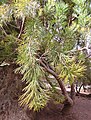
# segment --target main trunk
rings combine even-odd
[[[71,96],[70,98],[66,90],[65,86],[63,82],[59,77],[58,75],[53,69],[50,65],[46,64],[41,60],[39,59],[38,61],[39,63],[45,70],[46,71],[52,75],[54,76],[58,83],[61,89],[63,94],[65,97],[68,104],[72,106],[73,104],[73,99],[72,101]]]
[[[67,92],[64,84],[62,80],[59,80],[61,79],[57,76],[59,75],[55,76],[54,76],[58,82],[63,94],[64,95],[66,99],[68,104],[72,106],[73,105],[73,101],[69,96]]]
[[[74,102],[75,96],[75,87],[74,82],[71,86],[71,97]]]

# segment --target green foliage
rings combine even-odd
[[[0,5],[7,2],[7,0],[0,0]]]
[[[13,37],[17,35],[17,33],[14,28],[13,30],[11,26],[11,28],[7,28],[9,27],[6,25],[2,27],[0,27],[0,63],[4,61],[8,62],[15,61],[15,60],[17,56],[17,48],[18,44],[17,46],[17,41],[16,37]],[[10,34],[9,36],[7,33],[7,32]]]
[[[11,37],[5,37],[5,39],[3,40],[1,40],[0,45],[0,61],[7,61],[7,62],[11,61],[15,61],[14,58],[16,58],[16,45],[14,39]]]
[[[6,21],[10,21],[12,17],[11,17],[13,13],[12,12],[12,7],[10,5],[4,4],[1,6],[0,7],[0,12],[1,10],[0,15],[0,25],[1,27],[3,23],[6,23]]]
[[[15,4],[15,9],[17,9],[15,12],[16,17],[30,16],[31,18],[31,16],[34,17],[36,16],[36,11],[39,7],[39,5],[37,1],[33,0],[29,1],[31,0],[16,0],[14,6]]]
[[[17,22],[20,18],[21,22],[25,18],[24,24],[24,28],[21,35],[21,37],[19,40],[17,37],[19,33],[13,28],[15,27],[12,28],[14,31],[9,30],[9,34],[5,28],[3,32],[5,38],[4,39],[9,41],[5,43],[1,36],[0,42],[1,41],[0,49],[4,44],[5,51],[2,51],[6,54],[9,55],[12,53],[12,49],[13,45],[16,45],[17,51],[17,60],[16,62],[21,66],[15,70],[24,75],[23,76],[22,81],[26,81],[26,86],[23,90],[23,94],[20,98],[20,103],[21,105],[25,105],[31,109],[39,111],[38,110],[44,107],[51,98],[51,96],[55,100],[59,102],[65,101],[64,100],[65,96],[56,94],[57,90],[56,87],[59,87],[58,83],[56,83],[56,80],[50,80],[49,78],[49,83],[46,78],[46,74],[45,70],[41,64],[40,65],[39,60],[42,60],[49,69],[49,65],[50,66],[56,71],[59,76],[65,83],[69,83],[71,84],[77,79],[79,79],[79,77],[82,77],[86,68],[83,64],[84,60],[77,59],[77,55],[76,51],[72,52],[77,42],[77,40],[81,38],[84,34],[82,30],[85,26],[89,29],[90,23],[90,15],[88,15],[87,7],[85,3],[85,0],[73,0],[71,1],[75,4],[71,6],[72,10],[71,14],[69,15],[70,6],[66,3],[61,0],[59,1],[50,0],[46,1],[44,5],[40,5],[42,3],[36,0],[18,0],[14,1],[14,0],[10,3],[6,4],[2,4],[0,7],[0,27],[4,29],[4,25],[9,25],[6,23],[10,23],[10,21],[14,21],[15,25],[16,28],[17,26]],[[48,74],[48,78],[50,76],[49,72]],[[48,82],[50,85],[50,87],[48,87]],[[60,96],[60,99],[58,99],[58,96]],[[83,37],[84,39],[83,40],[85,41],[85,37]],[[19,27],[18,30],[20,30]]]
[[[48,91],[44,83],[41,82],[41,80],[44,76],[44,73],[41,67],[37,64],[36,59],[34,55],[36,48],[36,46],[32,48],[31,46],[34,44],[31,45],[28,41],[27,43],[28,39],[25,43],[21,43],[23,44],[17,49],[19,50],[19,54],[18,58],[17,63],[21,65],[20,68],[17,69],[18,72],[19,70],[21,74],[25,74],[24,75],[22,79],[24,81],[26,81],[27,86],[23,89],[24,93],[20,98],[21,101],[20,102],[21,105],[26,105],[31,109],[33,109],[37,111],[38,110],[44,107],[47,103],[47,100],[48,102],[50,96],[49,95],[49,89]]]
[[[85,5],[86,0],[73,0],[73,2],[77,5],[74,6],[74,10],[76,14],[73,15],[76,16],[78,19],[78,24],[81,24],[79,25],[85,27],[89,21],[91,16],[89,14],[88,16],[88,11],[86,3]]]
[[[20,98],[21,101],[20,102],[21,105],[26,105],[31,109],[38,110],[42,108],[46,105],[48,100],[49,100],[49,93],[44,84],[43,83],[41,84],[40,78],[44,77],[43,76],[43,72],[40,67],[41,66],[35,65],[37,66],[31,66],[33,67],[29,69],[27,68],[29,70],[25,71],[24,69],[27,65],[25,65],[23,66],[25,67],[21,70],[23,74],[24,71],[24,75],[23,80],[26,80],[27,82],[27,86],[22,90],[25,92]],[[28,65],[29,66],[29,63]]]
[[[81,61],[80,60],[77,64],[76,62],[76,58],[75,57],[69,58],[68,56],[60,55],[60,64],[58,64],[57,69],[59,73],[59,77],[63,80],[65,80],[63,81],[67,84],[68,83],[73,84],[71,83],[76,82],[74,81],[78,78],[82,78],[83,76],[82,71],[84,73],[86,69],[86,65],[85,67]]]

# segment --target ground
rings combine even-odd
[[[68,107],[66,108],[62,111],[61,110],[61,105],[56,105],[56,107],[53,105],[48,107],[51,109],[49,111],[48,108],[45,109],[39,113],[37,113],[37,115],[36,120],[91,120],[91,98],[87,98],[86,96],[86,98],[78,96],[76,96],[75,103],[73,107],[71,108]]]
[[[14,71],[15,65],[11,65],[11,66],[0,67],[0,120],[91,120],[91,96],[85,97],[80,96],[76,96],[75,102],[73,107],[67,107],[63,109],[63,105],[61,104],[54,104],[51,100],[49,103],[44,109],[39,112],[35,113],[34,113],[26,108],[20,107],[19,103],[18,102],[18,97],[20,96],[21,92],[23,86],[21,80],[20,81],[21,77],[22,76],[14,74]]]

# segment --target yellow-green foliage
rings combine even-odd
[[[8,21],[10,21],[12,17],[11,18],[12,14],[12,7],[9,5],[5,4],[1,6],[0,7],[0,26],[2,26],[2,23]]]
[[[67,84],[68,83],[72,84],[74,82],[78,79],[84,76],[84,74],[86,70],[86,66],[80,61],[76,62],[77,61],[75,57],[74,56],[71,58],[67,56],[61,55],[60,56],[60,62],[57,67],[56,66],[58,73],[59,71],[59,77]]]
[[[15,71],[17,71],[23,75],[22,81],[26,81],[26,86],[23,90],[23,95],[21,96],[20,97],[19,101],[21,105],[26,105],[29,109],[38,110],[44,107],[51,98],[52,97],[56,96],[55,100],[59,102],[65,99],[63,95],[58,95],[63,99],[59,99],[57,94],[57,97],[52,90],[56,91],[56,87],[58,87],[58,83],[54,79],[53,81],[49,79],[50,87],[48,87],[48,81],[45,82],[46,77],[46,73],[42,66],[37,62],[42,58],[56,71],[59,76],[65,83],[69,83],[71,84],[80,77],[82,77],[86,68],[83,64],[84,59],[83,61],[82,61],[77,58],[76,50],[74,51],[74,48],[77,43],[77,40],[81,39],[85,41],[84,33],[79,30],[82,30],[85,25],[88,29],[90,26],[90,16],[87,9],[86,5],[85,0],[72,0],[74,4],[71,8],[70,8],[69,4],[67,4],[61,0],[49,0],[44,2],[41,0],[14,0],[10,2],[6,2],[6,4],[1,4],[0,7],[0,31],[1,29],[0,38],[1,45],[0,48],[1,48],[3,44],[5,48],[7,46],[7,52],[12,53],[11,49],[8,49],[8,44],[6,43],[4,44],[3,40],[8,37],[9,37],[9,42],[8,43],[16,43],[17,49],[16,48],[17,53],[16,62],[21,66]],[[5,25],[8,26],[12,20],[15,24],[15,26],[11,28],[15,30],[12,33],[11,30],[6,30]],[[20,20],[22,24],[23,23],[23,19],[25,20],[23,26],[23,30],[19,39],[17,37],[20,33],[19,29],[20,31],[21,26],[17,25],[18,20]],[[69,9],[72,9],[71,13],[69,14]],[[18,29],[18,33],[14,28]],[[48,68],[49,66],[45,63]],[[51,94],[50,92],[52,92],[52,96]],[[4,36],[4,39],[3,38],[2,36]],[[72,52],[73,49],[74,52]],[[78,53],[80,52],[79,50]]]

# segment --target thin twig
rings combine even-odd
[[[24,28],[25,18],[26,17],[23,17],[22,22],[21,29],[20,27],[20,32],[18,36],[18,39],[20,39]]]

